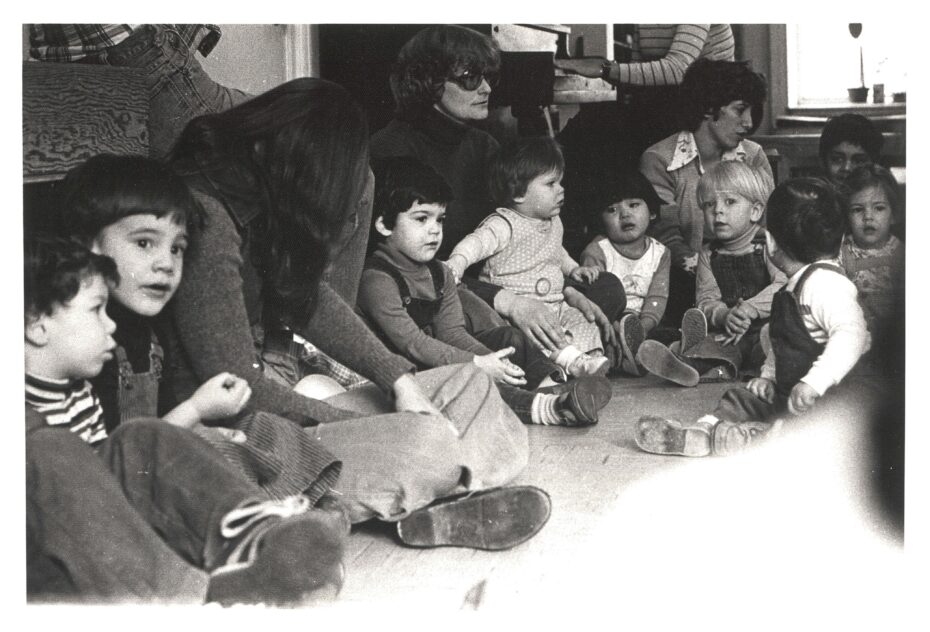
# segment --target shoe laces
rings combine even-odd
[[[255,559],[260,542],[265,533],[282,519],[291,517],[305,513],[310,507],[310,500],[305,495],[297,495],[278,500],[258,501],[232,510],[223,517],[220,524],[220,534],[228,540],[240,539],[227,558],[225,566],[248,563]],[[269,518],[279,518],[274,520]]]

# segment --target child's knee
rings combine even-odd
[[[315,374],[306,376],[295,385],[293,390],[302,395],[309,398],[321,400],[346,392],[346,388],[342,387],[335,379],[323,375]]]

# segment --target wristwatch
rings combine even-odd
[[[605,60],[602,64],[600,77],[602,80],[609,81],[611,70],[613,66],[614,62],[611,60]]]

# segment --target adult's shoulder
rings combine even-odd
[[[653,164],[658,163],[668,165],[671,161],[674,155],[675,150],[680,132],[676,132],[672,134],[648,147],[643,153],[640,160],[641,164]]]
[[[394,118],[385,126],[372,135],[370,141],[371,154],[376,157],[407,155],[410,142],[418,133],[409,122]]]

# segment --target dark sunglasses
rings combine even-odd
[[[499,83],[499,73],[496,71],[490,71],[482,72],[470,69],[467,69],[457,75],[450,73],[447,79],[456,84],[463,89],[469,91],[477,90],[481,84],[482,80],[486,80],[492,89]]]

